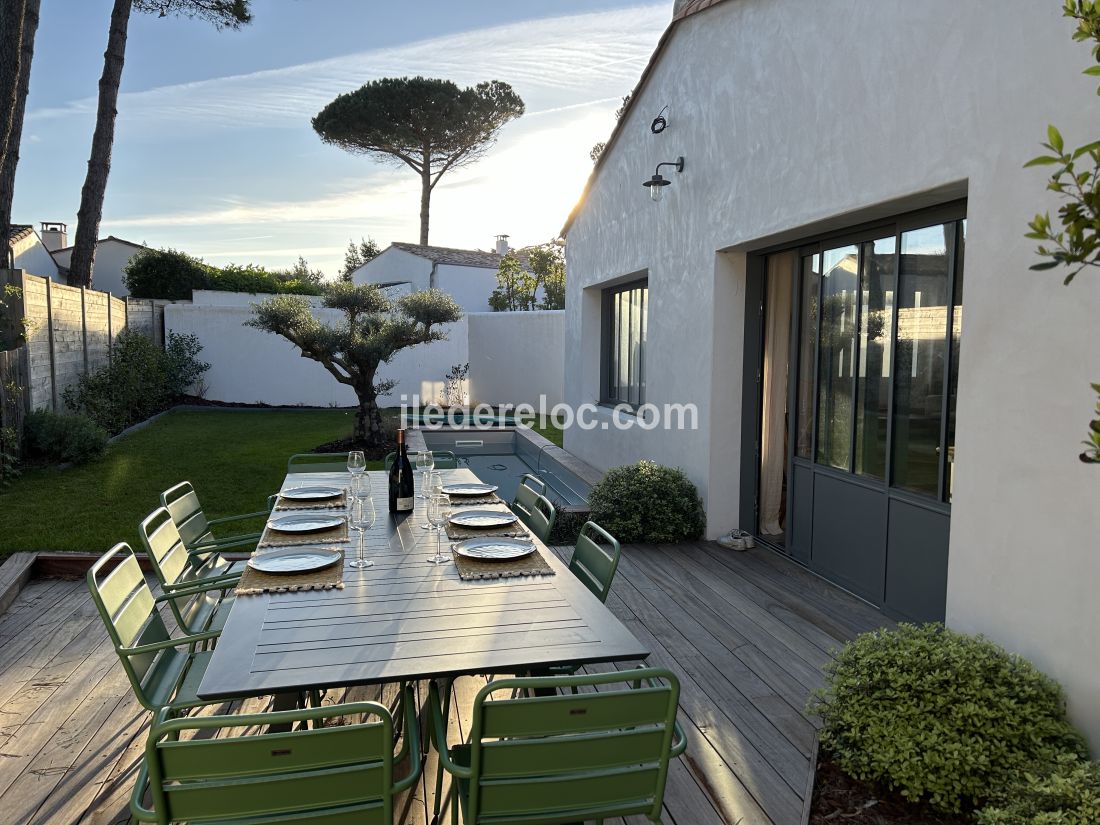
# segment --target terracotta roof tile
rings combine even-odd
[[[498,269],[502,257],[496,253],[478,250],[469,250],[399,242],[393,242],[391,246],[434,262],[440,264]],[[522,265],[527,266],[527,256],[520,251],[519,255]]]
[[[33,226],[27,225],[12,224],[10,227],[9,244],[14,244],[34,234]]]

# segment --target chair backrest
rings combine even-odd
[[[163,590],[166,586],[181,585],[203,581],[206,572],[215,568],[219,557],[216,553],[209,556],[209,561],[205,564],[194,565],[174,521],[166,508],[162,507],[154,511],[141,522],[139,532],[153,570]],[[168,604],[177,622],[186,633],[191,634],[205,630],[204,625],[218,602],[218,595],[216,591],[169,599]]]
[[[208,522],[192,484],[184,481],[163,492],[160,497],[161,504],[169,513],[185,545],[191,548],[202,541],[212,539]]]
[[[542,480],[531,474],[526,474],[521,477],[512,505],[512,509],[523,518],[525,513],[529,513],[534,506],[538,496],[545,495],[546,485]]]
[[[116,545],[92,565],[87,574],[87,582],[90,593],[134,691],[141,704],[147,708],[153,707],[144,690],[145,683],[155,676],[155,666],[162,653],[126,655],[124,649],[167,640],[170,635],[160,613],[156,610],[154,598],[132,548],[124,542]]]
[[[309,710],[242,715],[171,718],[165,711],[158,714],[146,743],[145,764],[154,807],[145,810],[135,797],[133,808],[139,819],[161,823],[217,821],[221,823],[363,823],[367,825],[393,825],[393,720],[386,707],[371,701]],[[253,730],[305,717],[316,720],[341,716],[357,719],[355,723],[277,733],[255,733],[225,737],[229,729],[247,727]]]
[[[334,472],[347,472],[347,463],[348,453],[309,453],[292,455],[288,460],[287,473]]]
[[[443,450],[432,451],[434,464],[434,469],[443,470],[457,469],[459,465],[457,457],[453,451]],[[396,458],[396,452],[390,452],[385,456],[384,463],[384,469],[388,472]]]
[[[520,518],[543,544],[548,542],[557,518],[557,512],[552,502],[545,495],[537,495],[530,510],[518,514]]]
[[[584,524],[579,534],[569,565],[569,570],[589,588],[601,601],[605,602],[609,593],[615,576],[621,553],[620,543],[595,522],[589,521]],[[597,542],[596,538],[602,539],[604,543]]]
[[[466,822],[471,824],[489,821],[576,822],[640,814],[656,819],[660,814],[676,724],[679,684],[673,673],[662,669],[641,670],[540,679],[507,679],[491,682],[480,690],[475,700],[470,738],[470,784]],[[513,690],[527,685],[552,684],[566,695],[509,698]],[[561,689],[600,684],[599,692],[568,693]]]

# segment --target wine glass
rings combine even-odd
[[[348,526],[359,534],[356,559],[348,563],[351,568],[364,569],[374,566],[374,561],[364,559],[365,532],[373,528],[376,518],[376,512],[369,494],[355,497]]]
[[[434,467],[434,456],[430,450],[422,450],[417,453],[416,465],[421,475],[421,491],[417,496],[424,499],[429,498],[428,483],[428,476]]]
[[[428,503],[427,514],[428,521],[436,534],[436,550],[434,555],[427,558],[427,562],[436,565],[447,563],[451,561],[450,556],[443,553],[441,546],[441,537],[446,516],[446,511],[449,500],[447,496],[441,493],[430,495]]]
[[[427,488],[428,496],[443,495],[443,485],[441,472],[431,470],[428,474],[428,481]],[[432,525],[426,521],[420,526],[424,529],[433,529]],[[444,510],[448,509],[450,504],[449,496],[445,496],[446,503]]]
[[[351,493],[353,496],[359,493],[359,482],[366,468],[366,455],[364,455],[362,450],[352,450],[348,455],[348,472],[351,473]]]

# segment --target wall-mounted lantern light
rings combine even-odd
[[[674,167],[678,173],[682,173],[684,166],[684,159],[681,155],[675,162],[665,162],[658,164],[652,178],[644,182],[643,186],[649,189],[651,199],[655,202],[660,201],[663,188],[670,185],[671,181],[663,177],[660,172],[661,168],[667,166]]]

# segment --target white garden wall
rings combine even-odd
[[[538,408],[540,395],[545,396],[549,408],[564,401],[564,310],[498,313],[473,313],[467,316],[469,327],[470,394],[473,402],[490,404],[525,403]]]

